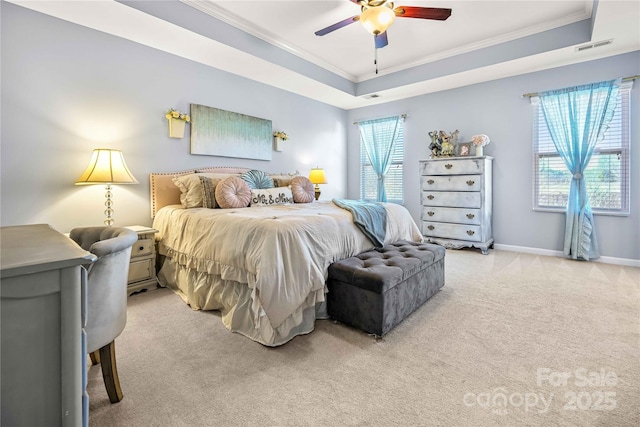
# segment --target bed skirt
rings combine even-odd
[[[255,313],[252,307],[252,296],[253,290],[246,284],[228,280],[224,280],[218,275],[213,275],[186,267],[175,262],[171,258],[166,257],[158,274],[158,279],[161,285],[169,288],[181,297],[193,310],[220,310],[223,324],[230,331],[239,333],[255,341],[267,346],[278,346],[284,344],[299,335],[307,334],[313,331],[316,319],[328,319],[324,295],[327,291],[326,285],[323,292],[311,293],[300,307],[290,316],[275,328],[271,325],[264,312]]]

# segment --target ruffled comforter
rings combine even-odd
[[[275,330],[285,324],[288,331],[295,330],[302,317],[301,311],[324,301],[325,286],[328,266],[334,262],[374,248],[371,242],[354,224],[351,213],[328,202],[235,209],[184,209],[180,206],[166,206],[157,213],[154,223],[162,252],[181,269],[217,277],[219,283],[237,282],[248,287],[250,299],[241,304],[251,312],[253,328]],[[395,204],[384,204],[388,216],[385,243],[403,240],[422,241],[421,233],[406,208]],[[221,302],[210,290],[177,284],[173,287],[193,309],[221,309]],[[240,330],[240,332],[267,345],[279,345],[266,339],[255,339],[263,334]],[[225,307],[230,311],[237,308]]]

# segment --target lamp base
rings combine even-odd
[[[314,191],[315,195],[315,199],[316,201],[320,199],[319,198],[321,194],[321,192],[318,184],[315,184]]]
[[[106,188],[105,198],[106,198],[105,204],[106,210],[105,208],[104,214],[106,215],[106,219],[104,221],[104,225],[108,227],[112,226],[114,222],[111,215],[115,212],[112,208],[113,204],[112,199],[111,185],[107,183]]]

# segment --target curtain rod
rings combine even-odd
[[[363,121],[372,120],[377,120],[375,119],[364,119],[366,120],[356,121],[352,123],[355,125],[356,125]],[[401,114],[400,117],[403,117],[401,118],[406,119],[407,115],[406,112],[405,114]]]
[[[637,79],[640,79],[640,75],[633,75],[635,76],[631,76],[622,78],[622,81],[629,81]],[[539,95],[538,91],[533,93],[526,93],[520,96],[523,97],[534,97]]]

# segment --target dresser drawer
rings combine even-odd
[[[135,242],[132,248],[131,256],[132,258],[147,255],[153,254],[153,246],[154,242],[150,239],[140,239],[136,242]]]
[[[477,175],[452,175],[448,176],[444,175],[443,176],[433,175],[423,177],[422,182],[422,190],[433,191],[480,191],[482,182],[481,181],[482,177]]]
[[[482,239],[481,227],[476,225],[459,224],[423,221],[422,231],[424,236],[431,237],[439,237],[458,240],[473,241],[481,241]]]
[[[422,206],[429,206],[459,207],[468,208],[481,208],[482,204],[481,192],[449,192],[427,191],[422,191]]]
[[[421,175],[450,175],[473,174],[480,174],[484,173],[484,162],[482,158],[476,159],[455,159],[437,160],[421,163]]]
[[[429,221],[455,223],[479,225],[481,224],[481,209],[463,208],[431,207],[422,207],[422,218]]]
[[[153,276],[155,265],[154,267],[155,259],[145,259],[147,260],[135,261],[131,261],[129,268],[128,281],[129,283],[144,280],[149,279]]]

